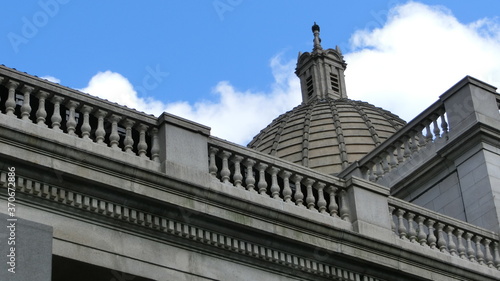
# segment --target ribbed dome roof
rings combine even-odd
[[[361,158],[393,134],[406,122],[390,112],[374,106],[368,103],[343,98],[339,99],[325,98],[302,104],[280,116],[253,138],[248,147],[309,167],[328,174],[337,174],[353,162]]]
[[[316,23],[312,26],[314,47],[312,52],[299,53],[295,74],[300,78],[302,98],[302,104],[277,118],[258,134],[254,138],[248,145],[249,147],[328,174],[338,174],[350,164],[366,155],[382,142],[391,136],[405,124],[404,120],[389,112],[365,102],[350,100],[347,96],[344,74],[347,65],[339,47],[324,50],[321,45],[321,40],[319,34],[320,27]]]

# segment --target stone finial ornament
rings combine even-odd
[[[320,29],[319,25],[315,24],[317,23],[315,21],[314,24],[312,27],[312,31],[314,35],[314,41],[313,39],[314,45],[313,51],[315,51],[322,50],[321,42],[321,38],[319,36]]]

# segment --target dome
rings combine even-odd
[[[338,174],[350,164],[360,159],[392,135],[405,124],[404,120],[386,110],[374,106],[366,102],[351,100],[347,96],[344,74],[347,65],[338,46],[334,49],[322,49],[319,33],[320,27],[316,23],[312,26],[314,47],[312,52],[299,53],[295,72],[300,79],[302,98],[302,104],[275,119],[249,143],[248,147],[328,174]]]
[[[320,100],[316,100],[302,104],[276,118],[249,143],[247,147],[272,155],[277,156],[286,160],[306,166],[328,174],[337,174],[353,162],[358,160],[396,132],[406,122],[397,116],[387,111],[365,102],[352,100],[345,98],[337,99],[328,98]]]

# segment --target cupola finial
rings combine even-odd
[[[308,103],[316,100],[333,99],[338,99],[347,98],[344,74],[346,68],[346,64],[341,53],[339,48],[333,49],[323,49],[321,45],[320,33],[320,28],[315,21],[312,30],[314,37],[314,47],[312,52],[300,53],[297,62],[296,73],[300,80],[303,103]]]
[[[315,21],[314,24],[312,27],[312,31],[314,35],[314,41],[313,39],[314,45],[313,51],[322,50],[321,42],[321,38],[319,36],[320,29],[319,25],[315,24],[317,23]]]

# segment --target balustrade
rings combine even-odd
[[[402,239],[447,254],[454,256],[492,268],[500,269],[499,238],[497,234],[482,229],[469,224],[425,209],[404,201],[391,197],[389,204],[389,212],[393,220],[392,223],[394,233]]]
[[[392,171],[399,169],[402,164],[412,159],[418,154],[422,155],[430,152],[430,148],[436,145],[445,143],[448,139],[448,124],[445,109],[442,103],[437,102],[415,119],[402,130],[398,132],[358,162],[362,178],[375,182]]]
[[[159,156],[158,129],[156,125],[156,118],[97,99],[70,89],[60,87],[56,90],[50,85],[46,88],[42,88],[40,82],[34,82],[33,85],[13,79],[7,76],[0,76],[0,113],[32,123],[48,129],[90,141],[145,158],[159,162]]]
[[[257,154],[228,143],[223,143],[213,138],[208,148],[209,173],[225,184],[229,184],[237,188],[257,193],[263,196],[293,204],[311,211],[349,221],[349,207],[346,199],[347,195],[342,186],[334,184],[338,179],[324,175],[320,175],[313,171],[301,166],[288,167],[291,163],[279,163],[281,160],[262,154]]]

